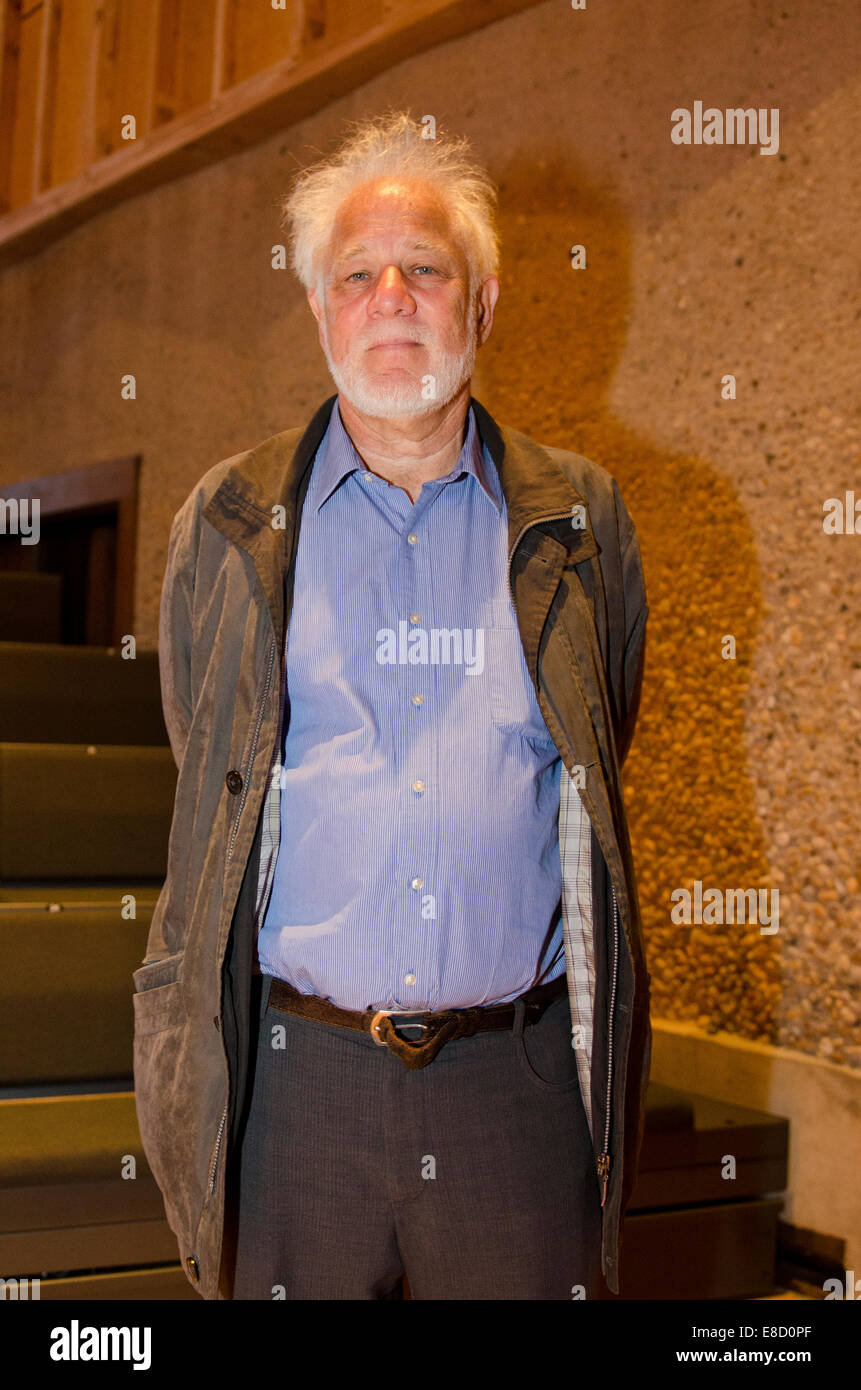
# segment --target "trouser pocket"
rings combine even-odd
[[[567,994],[562,994],[550,1003],[536,1024],[524,1024],[525,1007],[522,1000],[515,1001],[515,1020],[512,1030],[512,1041],[522,1070],[533,1086],[544,1091],[560,1093],[573,1089],[579,1083],[576,1055],[572,1045],[570,1006]]]

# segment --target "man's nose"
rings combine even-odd
[[[374,298],[373,307],[387,311],[395,309],[408,312],[415,311],[415,301],[399,268],[393,264],[384,268],[380,276]]]

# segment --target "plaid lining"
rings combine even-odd
[[[263,922],[262,909],[267,900],[269,888],[274,878],[275,863],[280,840],[280,779],[273,777],[277,763],[271,770],[261,829],[261,852],[257,894],[256,917],[258,934]]]
[[[563,764],[560,785],[559,840],[562,875],[562,908],[566,968],[572,1027],[581,1029],[581,1046],[575,1048],[582,1096],[590,1132],[594,1140],[591,1100],[591,1068],[595,985],[594,946],[592,907],[591,822],[572,779]]]

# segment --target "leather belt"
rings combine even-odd
[[[552,1001],[567,990],[567,978],[564,972],[551,982],[531,989],[515,1000],[499,1004],[452,1009],[435,1013],[421,1010],[377,1009],[371,1007],[361,1012],[342,1009],[327,1000],[312,994],[303,994],[278,977],[272,977],[268,1002],[278,1010],[310,1020],[370,1033],[376,1043],[387,1046],[409,1070],[427,1066],[448,1041],[488,1031],[511,1028],[515,1018],[515,1005],[522,1000],[524,1005],[524,1025],[536,1023]],[[396,1028],[422,1029],[424,1041],[410,1042],[398,1035]]]

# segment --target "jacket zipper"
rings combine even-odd
[[[605,1113],[604,1150],[598,1155],[597,1164],[598,1173],[601,1184],[601,1207],[605,1205],[609,1180],[611,1160],[609,1150],[609,1141],[612,1099],[613,1047],[613,1033],[617,979],[618,957],[618,915],[615,889],[611,883],[613,906],[613,934],[614,952],[608,1028],[608,1071]]]
[[[608,1069],[605,1114],[604,1147],[597,1157],[597,1170],[601,1186],[601,1203],[602,1209],[606,1203],[611,1163],[609,1141],[611,1117],[613,1065],[614,1058],[613,1033],[618,967],[618,913],[615,889],[611,883],[613,910],[613,964],[608,1027]],[[512,607],[515,607],[511,579],[511,568],[516,548],[526,531],[533,526],[547,521],[564,519],[570,516],[570,512],[535,516],[522,527],[510,549],[509,555],[508,584]]]
[[[266,681],[250,750],[246,765],[247,770],[252,768],[263,720],[267,696],[271,680],[277,646],[277,642],[273,638]],[[229,1109],[229,1096],[220,1120],[210,1172],[209,1189],[210,1194],[214,1192],[221,1146]],[[250,776],[244,780],[242,796],[232,830],[224,867],[230,862],[243,809],[246,801],[250,783]]]
[[[280,756],[283,728],[287,667],[286,656],[289,627],[289,619],[285,624],[283,643],[284,658],[279,693],[279,716],[276,737],[275,750]],[[275,854],[267,868],[262,897],[255,903],[256,918],[258,925],[262,923],[269,904],[278,852],[276,848]],[[280,843],[280,789],[279,791],[279,845]],[[267,799],[270,794],[267,790]]]
[[[210,1193],[214,1192],[219,1154],[224,1129],[226,1122],[229,1106],[229,1102],[225,1106],[220,1122],[217,1137],[216,1145],[211,1166],[209,1188]]]
[[[513,591],[511,585],[511,569],[515,551],[526,531],[534,526],[548,521],[566,519],[570,518],[571,512],[554,514],[547,514],[531,518],[521,529],[514,541],[509,552],[508,583],[509,593],[512,605],[515,609]]]

